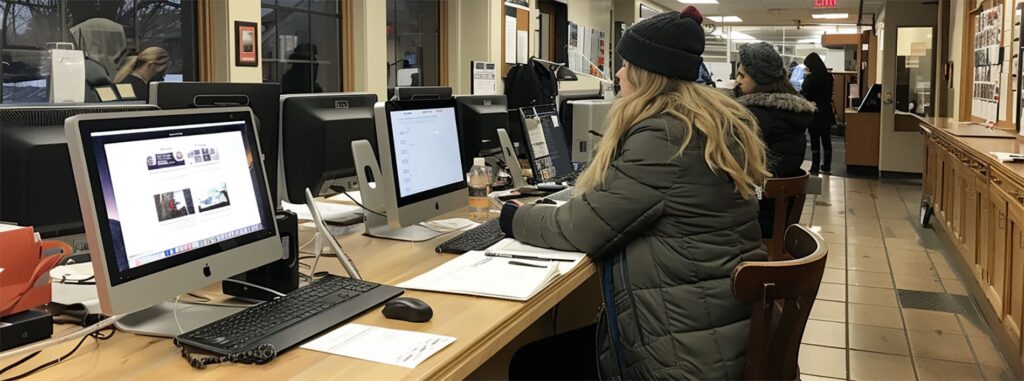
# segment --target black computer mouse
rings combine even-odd
[[[398,297],[387,302],[382,311],[383,315],[389,319],[401,320],[411,322],[427,322],[432,318],[433,312],[430,306],[422,300],[410,297]]]
[[[540,204],[557,205],[557,202],[554,201],[546,198],[542,198],[535,201],[536,204]]]

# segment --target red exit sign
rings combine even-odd
[[[814,7],[817,8],[833,8],[837,6],[836,1],[838,0],[814,0]]]

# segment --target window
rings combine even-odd
[[[438,86],[440,82],[440,0],[387,0],[387,25],[388,87],[405,86]]]
[[[339,92],[342,88],[340,16],[339,1],[333,0],[262,0],[262,61],[264,82],[277,82],[281,84],[283,93]]]
[[[0,0],[0,61],[0,75],[3,79],[2,103],[47,102],[49,82],[49,56],[47,44],[57,42],[73,43],[75,49],[83,50],[91,80],[96,73],[112,81],[120,68],[129,58],[150,47],[164,48],[170,58],[170,64],[164,72],[165,81],[197,80],[195,10],[195,0]]]

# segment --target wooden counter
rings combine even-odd
[[[211,365],[206,370],[195,370],[188,365],[170,339],[149,337],[119,332],[111,340],[98,342],[87,340],[74,356],[55,366],[35,374],[35,378],[56,380],[79,379],[107,380],[126,379],[176,380],[222,379],[259,380],[309,379],[387,380],[408,379],[464,379],[577,288],[595,276],[595,266],[586,258],[577,268],[561,277],[527,302],[508,301],[488,298],[410,290],[404,295],[422,299],[434,309],[433,320],[424,324],[385,319],[379,307],[357,318],[353,322],[379,327],[425,332],[456,337],[456,341],[413,369],[409,369],[312,351],[295,347],[263,366],[228,364]],[[455,255],[435,253],[434,247],[450,237],[451,233],[423,243],[409,243],[370,238],[357,234],[350,234],[340,238],[343,248],[351,257],[367,280],[396,285],[452,259]],[[69,351],[75,340],[46,350],[40,355],[10,371],[5,377],[19,374]],[[335,274],[345,274],[335,258],[322,257],[317,270],[328,270]],[[597,305],[573,308],[563,314],[581,313],[592,321],[597,312]],[[13,363],[16,359],[0,361],[0,368]],[[304,230],[302,243],[312,236]],[[464,211],[447,216],[466,215]]]
[[[925,135],[925,169],[923,179],[923,193],[934,209],[933,229],[950,241],[959,254],[957,264],[963,274],[966,287],[975,298],[1012,370],[1020,379],[1024,365],[1021,326],[1024,321],[1024,164],[999,162],[990,152],[1024,153],[1024,144],[1013,131],[989,129],[982,125],[956,122],[947,118],[920,119],[919,127]]]

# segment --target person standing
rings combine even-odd
[[[757,190],[768,176],[765,164],[765,147],[758,134],[756,119],[750,112],[723,93],[696,82],[706,42],[699,12],[691,6],[682,12],[666,12],[626,28],[616,50],[625,63],[617,74],[621,87],[620,96],[610,113],[608,126],[594,159],[578,180],[575,197],[563,205],[505,203],[498,222],[506,235],[529,245],[586,253],[596,264],[601,280],[604,305],[596,324],[529,344],[517,351],[510,365],[509,379],[740,379],[743,373],[751,306],[732,296],[729,275],[740,262],[765,259],[758,222]]]
[[[801,88],[801,93],[807,100],[815,104],[817,110],[814,114],[812,125],[808,130],[811,140],[812,159],[811,174],[816,175],[821,171],[828,175],[831,171],[832,148],[830,139],[831,127],[835,122],[834,112],[832,104],[833,78],[819,55],[812,52],[805,58],[804,63],[808,71]],[[822,159],[822,150],[825,155]]]

